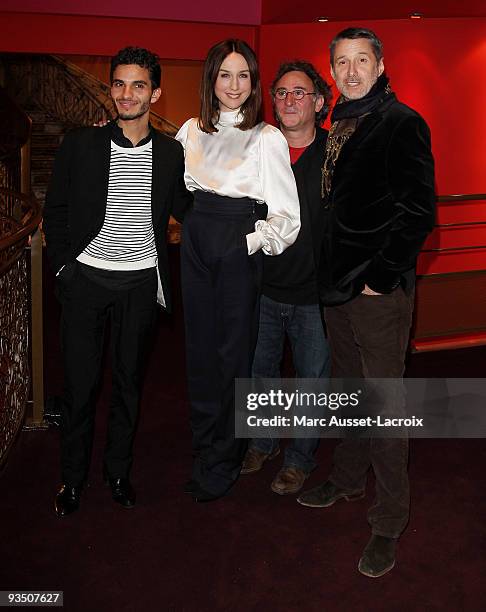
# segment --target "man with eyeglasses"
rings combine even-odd
[[[397,100],[385,75],[382,43],[372,31],[360,28],[349,28],[339,33],[330,44],[331,73],[341,94],[333,111],[322,172],[322,197],[326,215],[323,262],[319,272],[320,296],[325,305],[325,318],[331,349],[333,378],[401,379],[403,375],[414,301],[415,268],[416,258],[427,235],[433,229],[435,216],[434,169],[429,129],[420,115]],[[299,496],[298,503],[315,508],[327,508],[340,499],[350,501],[364,497],[367,473],[372,466],[376,479],[376,498],[368,513],[372,534],[359,562],[358,570],[368,577],[379,577],[391,570],[395,563],[396,542],[409,520],[408,440],[403,438],[362,438],[355,436],[344,440],[336,447],[332,469],[327,482]],[[403,407],[403,398],[399,392],[379,407],[388,411]]]
[[[297,376],[303,378],[329,377],[330,363],[328,345],[324,332],[317,288],[316,271],[320,256],[324,215],[321,199],[321,170],[327,134],[320,126],[327,116],[331,95],[330,87],[311,64],[301,61],[281,64],[271,87],[275,116],[283,134],[288,141],[292,165],[298,189],[301,212],[301,229],[296,242],[278,257],[265,258],[258,339],[253,365],[253,377],[264,378],[279,377],[286,333],[292,346],[293,361]],[[281,495],[296,493],[301,489],[305,480],[316,465],[314,457],[318,439],[292,439],[286,449],[283,465],[271,484],[272,491]],[[279,439],[259,438],[251,441],[240,473],[245,474],[259,471],[265,462],[279,455]]]

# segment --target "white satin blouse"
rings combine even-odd
[[[253,254],[261,248],[267,255],[279,255],[296,240],[300,227],[300,210],[296,185],[290,162],[288,144],[281,132],[273,126],[262,122],[250,130],[242,131],[234,126],[242,119],[238,111],[222,112],[216,127],[219,131],[210,135],[199,130],[197,118],[188,119],[180,129],[176,136],[185,149],[185,184],[190,191],[201,190],[233,198],[248,197],[268,206],[267,220],[257,220],[254,232],[247,235],[248,253]]]

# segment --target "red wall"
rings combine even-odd
[[[439,194],[486,192],[486,114],[485,110],[486,86],[484,71],[486,64],[486,18],[464,19],[387,20],[363,22],[382,38],[385,45],[385,65],[394,89],[402,100],[417,109],[426,119],[432,130],[433,147],[437,165],[437,184]],[[133,19],[12,13],[0,13],[0,50],[10,51],[92,55],[111,55],[121,47],[130,44],[146,46],[166,59],[203,60],[209,46],[228,36],[241,37],[254,46],[258,46],[264,86],[266,91],[280,60],[298,57],[308,59],[316,64],[330,80],[328,64],[328,43],[335,33],[353,22],[289,25],[265,25],[261,27]],[[268,96],[266,110],[267,119],[272,118]]]
[[[386,20],[364,23],[377,32],[385,43],[385,64],[395,90],[401,99],[415,108],[426,118],[432,130],[433,146],[437,164],[437,184],[439,194],[486,192],[486,114],[484,110],[486,95],[486,79],[482,76],[486,65],[486,19],[460,19]],[[129,43],[147,46],[166,59],[203,60],[209,46],[228,36],[242,37],[254,46],[258,45],[264,86],[266,91],[280,60],[301,57],[315,63],[330,80],[327,45],[334,34],[349,23],[335,23],[288,25],[265,25],[260,27],[132,19],[11,13],[0,13],[0,51],[10,51],[92,55],[110,55]],[[271,119],[270,103],[267,97],[266,116]]]
[[[124,46],[135,45],[147,47],[162,58],[188,60],[203,60],[209,47],[219,41],[229,37],[243,38],[252,46],[256,46],[257,30],[254,26],[161,21],[153,20],[79,16],[10,13],[0,12],[0,52],[52,53],[58,54],[101,55],[111,56]]]
[[[438,194],[486,193],[486,80],[483,75],[486,64],[486,18],[470,19],[385,20],[362,22],[367,27],[375,30],[385,44],[385,65],[393,87],[400,99],[420,112],[430,125],[437,171]],[[343,28],[353,24],[349,22],[317,24],[246,26],[100,17],[7,13],[0,12],[0,51],[8,51],[109,56],[125,45],[131,44],[145,46],[157,52],[162,58],[181,60],[202,60],[211,44],[228,37],[242,37],[258,50],[264,87],[266,91],[281,60],[300,58],[312,61],[330,81],[328,62],[328,45],[333,35]],[[434,251],[421,255],[419,266],[420,273],[461,271],[467,269],[486,269],[486,249],[447,252],[439,256]],[[462,229],[436,231],[426,244],[430,248],[486,245],[484,225]],[[439,221],[453,212],[461,222],[486,221],[484,205],[460,205],[441,207]],[[266,95],[266,118],[272,120],[271,106]]]
[[[141,2],[134,2],[130,0],[76,0],[12,0],[1,0],[1,11],[11,11],[68,15],[84,15],[126,17],[151,19],[243,24],[259,24],[261,15],[261,0],[247,0],[243,3],[237,2],[228,2],[224,0],[179,0],[175,2],[155,0],[145,0]]]
[[[439,18],[486,17],[486,5],[484,0],[469,0],[461,2],[457,0],[376,0],[367,3],[360,0],[346,0],[346,2],[322,2],[322,0],[306,0],[300,3],[293,0],[262,0],[262,18],[261,23],[271,24],[282,23],[308,23],[315,22],[319,16],[326,16],[333,21],[361,23],[366,20],[402,19],[407,18],[411,12],[420,11],[428,18]]]
[[[385,44],[385,66],[393,87],[400,99],[422,114],[431,128],[434,154],[436,161],[438,194],[486,193],[486,80],[483,75],[486,64],[486,19],[447,19],[399,20],[364,22],[366,26],[376,31]],[[338,31],[353,24],[335,23],[261,26],[260,31],[260,52],[263,83],[267,89],[280,60],[299,57],[312,61],[330,81],[328,46],[330,40]],[[266,118],[271,119],[271,108],[267,103]]]

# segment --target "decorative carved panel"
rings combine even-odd
[[[6,456],[8,450],[14,439],[23,419],[30,382],[28,344],[28,324],[29,320],[27,286],[28,288],[26,261],[25,252],[6,273],[0,277],[0,465]]]
[[[27,262],[25,247],[29,236],[37,226],[40,220],[40,207],[34,199],[0,187],[0,466],[4,460],[23,419],[30,386],[29,347],[29,304]]]

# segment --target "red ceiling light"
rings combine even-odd
[[[421,19],[423,16],[423,14],[419,12],[413,12],[408,16],[412,19]]]
[[[317,20],[319,22],[328,22],[329,20],[329,18],[325,17],[318,17]]]

